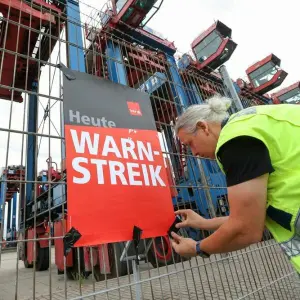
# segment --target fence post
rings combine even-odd
[[[207,175],[203,167],[203,160],[205,164],[206,163],[205,159],[202,158],[198,160],[198,165],[201,177],[202,182],[203,180],[204,186],[205,187],[203,187],[207,202],[208,209],[209,209],[211,219],[216,217],[216,213],[213,201],[211,196],[209,183],[207,179]]]
[[[229,95],[228,96],[232,99],[237,110],[239,111],[243,109],[243,106],[237,93],[234,86],[232,81],[224,64],[219,69],[223,80],[224,86],[225,84],[226,91]]]

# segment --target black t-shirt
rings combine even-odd
[[[219,149],[218,153],[218,157],[224,169],[226,175],[227,185],[229,187],[255,178],[267,173],[271,173],[274,172],[271,161],[268,149],[263,142],[258,139],[248,136],[241,136],[233,139],[227,142]]]

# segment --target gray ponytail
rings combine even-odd
[[[207,100],[206,103],[189,106],[184,112],[178,119],[175,126],[175,133],[178,134],[179,129],[185,129],[189,133],[193,133],[196,129],[197,123],[201,121],[221,123],[225,118],[229,116],[227,112],[232,103],[231,99],[219,95],[215,95]]]

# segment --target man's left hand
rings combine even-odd
[[[175,252],[184,257],[193,257],[197,255],[196,250],[196,242],[192,239],[188,238],[184,238],[180,236],[173,232],[171,234],[173,239],[172,242],[172,247],[174,248]]]

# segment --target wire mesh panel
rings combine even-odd
[[[243,106],[245,108],[253,106],[264,105],[266,105],[266,103],[261,100],[260,97],[254,97],[256,96],[252,94],[252,95],[246,91],[245,92],[244,90],[243,95],[240,95],[240,99]]]
[[[1,17],[0,114],[1,123],[0,132],[1,200],[0,299],[230,299],[298,299],[300,294],[299,281],[288,261],[272,238],[266,232],[265,240],[244,250],[222,255],[213,255],[208,259],[197,258],[187,259],[173,252],[169,235],[141,240],[137,259],[132,243],[124,242],[66,249],[68,208],[66,154],[65,148],[63,104],[64,97],[63,74],[64,65],[75,71],[85,72],[149,94],[157,131],[159,135],[169,181],[174,209],[188,208],[207,218],[227,216],[230,210],[227,199],[226,181],[215,161],[192,156],[179,142],[174,133],[173,126],[178,116],[189,105],[202,102],[216,93],[225,95],[225,89],[220,76],[204,74],[197,70],[180,70],[174,58],[175,48],[173,44],[151,30],[134,26],[137,19],[141,22],[151,18],[151,1],[137,1],[134,6],[132,1],[111,1],[100,11],[85,3],[78,3],[74,1],[27,1],[12,0],[0,2]],[[182,235],[199,241],[213,232],[188,228],[180,231]],[[244,106],[259,104],[252,96],[241,98]],[[101,195],[95,195],[95,201],[101,200]]]

